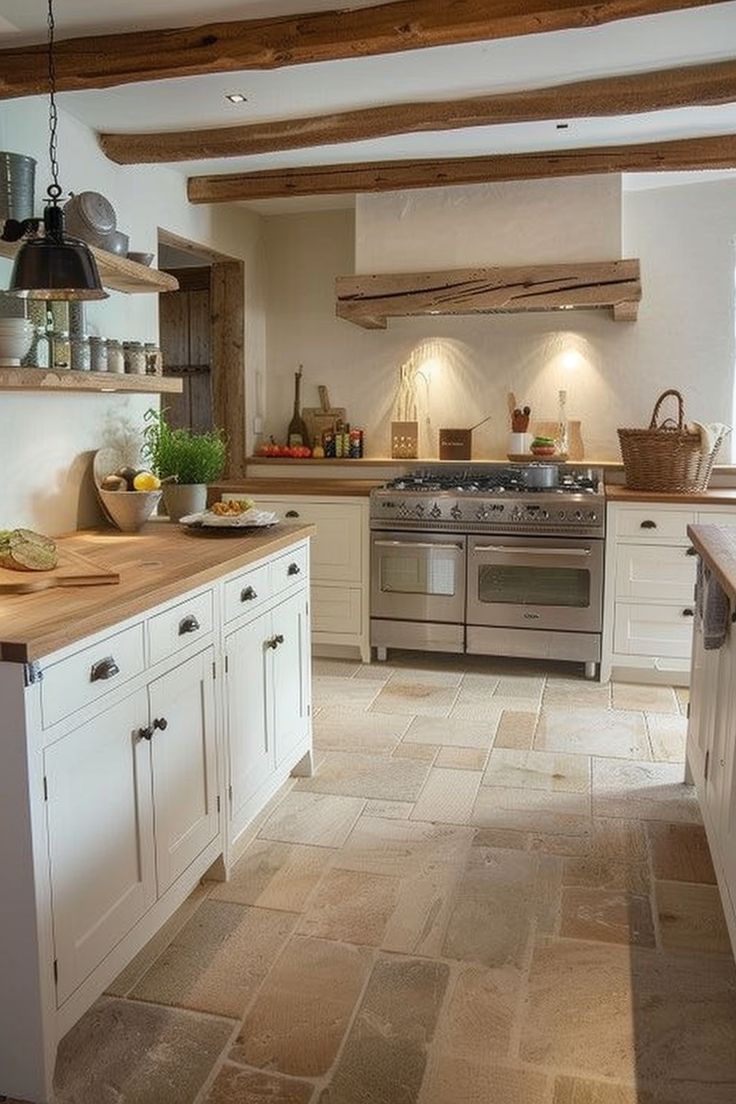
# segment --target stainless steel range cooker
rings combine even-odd
[[[371,642],[383,660],[389,647],[583,661],[589,677],[594,677],[601,650],[602,596],[605,504],[601,469],[531,464],[460,472],[429,468],[398,479],[371,492],[370,511],[371,541]]]

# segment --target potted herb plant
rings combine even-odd
[[[153,470],[163,482],[164,503],[171,521],[179,521],[181,517],[202,511],[206,508],[207,484],[221,477],[225,466],[226,446],[222,432],[218,430],[197,434],[186,428],[172,428],[166,420],[165,411],[149,410],[145,413],[145,420],[143,453]]]

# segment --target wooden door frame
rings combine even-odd
[[[245,267],[243,261],[220,253],[160,228],[158,232],[159,245],[164,244],[194,254],[210,265],[210,345],[214,424],[223,430],[228,444],[225,477],[231,479],[244,477],[246,462],[246,413],[244,336],[245,314]]]

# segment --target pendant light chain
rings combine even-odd
[[[52,183],[46,191],[53,204],[57,202],[62,193],[62,189],[59,183],[59,169],[57,147],[58,114],[56,102],[56,75],[54,51],[55,23],[53,8],[53,0],[48,0],[48,71],[49,93],[49,154]]]

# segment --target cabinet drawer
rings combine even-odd
[[[148,623],[148,633],[150,661],[152,665],[174,654],[196,640],[204,637],[213,631],[213,598],[212,591],[207,591],[175,606],[150,619]]]
[[[43,726],[48,727],[79,709],[93,702],[132,677],[144,670],[143,625],[138,624],[127,629],[44,668],[41,695]]]
[[[663,510],[657,507],[638,506],[616,508],[615,532],[618,539],[640,538],[650,543],[662,542],[669,543],[686,543],[688,539],[686,531],[687,525],[695,523],[696,517],[695,510]]]
[[[361,613],[362,591],[357,588],[330,587],[313,585],[311,589],[312,605],[312,628],[314,632],[328,633],[332,635],[348,634],[359,635],[361,631]]]
[[[272,593],[276,595],[290,589],[294,586],[303,582],[308,578],[309,568],[308,548],[304,546],[293,549],[275,559],[271,565],[271,579]]]
[[[685,605],[692,601],[695,581],[696,557],[690,554],[689,545],[666,546],[621,543],[616,547],[616,599],[650,599],[663,601],[668,603],[681,602]]]
[[[315,581],[360,583],[362,579],[365,514],[361,504],[336,500],[332,502],[314,502],[296,495],[294,499],[278,498],[257,500],[260,507],[277,513],[281,520],[314,524],[317,530],[311,541],[310,566],[311,577]]]
[[[685,603],[674,605],[640,605],[635,603],[617,602],[615,607],[614,652],[620,654],[685,658],[690,656],[693,627],[693,617],[684,615],[683,611],[694,607]]]
[[[252,610],[257,608],[273,594],[271,583],[269,565],[265,564],[259,567],[249,570],[227,582],[224,587],[225,621],[229,622],[248,613]]]
[[[730,510],[726,509],[722,509],[709,511],[699,511],[697,518],[697,523],[703,525],[730,526],[736,526],[736,508]]]

